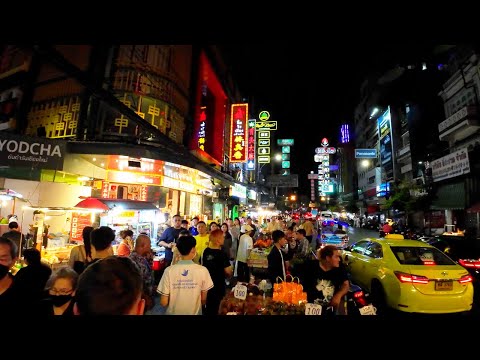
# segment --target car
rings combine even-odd
[[[474,279],[473,283],[474,287],[474,299],[479,299],[474,303],[480,303],[480,244],[477,243],[476,239],[472,239],[467,237],[452,236],[444,234],[426,239],[427,243],[437,248],[443,252],[466,269]]]
[[[349,237],[347,232],[348,224],[344,222],[331,220],[333,224],[326,226],[322,227],[321,231],[318,236],[317,241],[317,247],[323,247],[327,245],[333,245],[340,249],[342,249],[348,245],[349,241]]]
[[[379,313],[389,313],[392,309],[409,313],[436,314],[461,313],[471,311],[473,303],[473,279],[467,270],[434,246],[417,240],[407,240],[398,238],[365,238],[345,248],[342,252],[342,260],[346,266],[353,281],[371,294],[372,300]]]

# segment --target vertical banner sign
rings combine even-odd
[[[201,150],[205,151],[206,131],[206,119],[207,121],[206,112],[206,106],[202,106],[200,112],[199,118],[200,124],[198,135],[198,146]]]
[[[314,202],[315,200],[315,180],[311,179],[310,182],[311,180],[311,201]]]
[[[70,239],[74,241],[83,241],[83,235],[82,237],[83,229],[87,226],[91,226],[91,215],[90,213],[82,212],[72,212],[71,229],[71,234]]]
[[[248,103],[242,104],[232,104],[231,109],[231,121],[230,144],[230,163],[242,163],[247,161],[247,151],[248,147],[247,130]]]
[[[392,139],[391,122],[391,118],[390,107],[378,118],[379,151],[380,157],[380,167],[384,176],[386,180],[393,178],[393,168]],[[383,179],[380,179],[380,183],[384,183]]]
[[[248,120],[248,141],[247,162],[247,170],[254,170],[255,168],[255,160],[256,130],[256,119],[252,119]]]
[[[36,243],[43,243],[43,238],[44,222],[45,214],[43,213],[39,213],[41,214],[35,214],[34,217],[34,222],[33,227],[39,229],[37,230],[36,239]]]

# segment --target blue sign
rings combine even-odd
[[[377,158],[377,149],[355,149],[355,158]]]

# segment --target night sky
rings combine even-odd
[[[360,87],[367,74],[374,72],[384,73],[398,64],[403,65],[428,59],[432,53],[435,45],[425,44],[404,44],[376,46],[366,43],[361,44],[343,43],[309,46],[286,43],[281,45],[268,44],[238,45],[220,45],[225,51],[226,61],[233,73],[243,95],[254,109],[252,113],[256,115],[262,110],[268,110],[271,115],[270,120],[278,121],[277,138],[295,138],[295,144],[292,149],[291,160],[291,173],[299,175],[300,187],[308,187],[307,174],[316,168],[313,158],[315,148],[320,146],[321,138],[328,137],[331,146],[338,146],[341,124],[349,121],[352,125],[355,106],[359,102]],[[299,189],[299,193],[307,193],[310,189]],[[281,165],[276,165],[277,174]]]

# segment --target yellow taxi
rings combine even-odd
[[[342,253],[342,259],[351,275],[352,281],[370,292],[373,303],[380,313],[388,308],[411,313],[436,314],[456,313],[470,311],[473,303],[473,279],[469,272],[442,252],[429,244],[414,240],[407,240],[398,237],[394,238],[365,238],[345,248]]]

